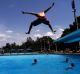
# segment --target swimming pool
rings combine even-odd
[[[44,54],[46,55],[22,55],[8,56],[0,56],[0,74],[59,74],[57,73],[62,74],[80,74],[80,55],[48,55]],[[65,68],[69,66],[71,62],[74,62],[75,63],[75,67],[71,70],[65,70]],[[38,61],[37,64],[33,65],[32,64],[34,58],[35,60],[35,57]],[[64,62],[65,58],[69,57],[67,58],[69,58],[69,63],[66,63]]]

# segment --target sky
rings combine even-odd
[[[71,4],[72,0],[0,0],[0,47],[5,46],[7,42],[8,43],[10,43],[17,42],[15,43],[20,44],[26,41],[27,37],[30,37],[35,40],[38,37],[46,36],[50,36],[51,38],[55,39],[59,38],[64,30],[64,29],[69,27],[69,24],[72,24],[74,20]],[[36,18],[35,16],[29,15],[24,15],[20,12],[23,11],[21,10],[29,12],[33,12],[37,13],[42,11],[49,7],[53,2],[55,3],[54,7],[49,11],[46,14],[46,15],[50,22],[53,29],[57,31],[56,32],[54,35],[51,31],[47,25],[41,24],[37,26],[32,28],[31,33],[28,35],[25,34],[25,32],[27,32],[29,28],[31,22],[35,20]],[[76,15],[79,16],[80,16],[80,0],[75,0],[76,10]]]

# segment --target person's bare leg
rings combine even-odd
[[[47,20],[46,19],[43,23],[47,25],[48,25],[51,30],[51,31],[55,33],[56,31],[52,29],[52,26],[51,26],[49,21]]]
[[[28,32],[26,32],[26,34],[30,34],[30,32],[31,30],[34,25],[33,26],[32,22],[29,28]]]
[[[33,21],[30,26],[28,32],[26,32],[26,34],[30,34],[30,32],[33,26],[36,26],[40,24],[42,22],[38,19],[34,21]]]

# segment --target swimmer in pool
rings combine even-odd
[[[74,62],[73,64],[72,62],[71,65],[65,69],[68,70],[73,69],[75,66]]]
[[[34,59],[32,65],[38,64],[37,63],[37,59]]]

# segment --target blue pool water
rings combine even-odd
[[[0,56],[0,74],[59,74],[57,73],[62,74],[80,74],[80,55],[17,55],[19,56],[15,55],[17,56]],[[71,62],[75,63],[75,67],[71,70],[65,70],[65,68],[69,66]],[[35,59],[35,57],[38,61],[37,64],[33,65],[32,66],[33,59]],[[62,62],[68,57],[69,59],[69,63]]]

